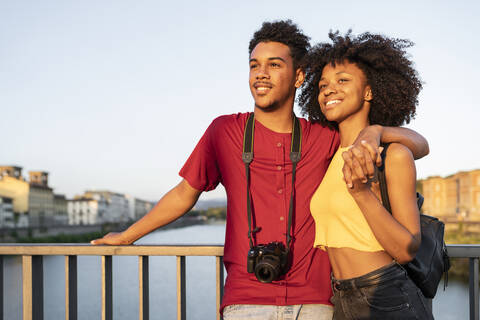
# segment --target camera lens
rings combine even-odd
[[[262,260],[258,262],[255,268],[255,275],[258,280],[263,283],[270,283],[278,278],[281,272],[280,268],[280,264],[278,260],[271,256],[264,256]]]

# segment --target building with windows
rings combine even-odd
[[[4,197],[11,198],[15,225],[17,227],[46,227],[61,224],[67,224],[68,219],[67,214],[67,203],[64,195],[55,195],[52,188],[48,186],[48,173],[43,171],[29,171],[29,181],[25,180],[22,175],[22,167],[16,166],[0,166],[0,197]]]
[[[128,197],[124,194],[103,190],[89,190],[84,193],[83,197],[87,198],[91,198],[106,203],[106,209],[103,215],[103,222],[124,222],[129,221],[131,216],[130,211],[131,206]]]
[[[120,223],[137,220],[150,211],[154,203],[132,197],[127,195],[105,190],[90,190],[71,200],[67,200],[64,195],[54,194],[53,190],[49,185],[49,173],[44,171],[29,171],[29,180],[25,180],[22,175],[22,167],[16,166],[0,166],[0,197],[5,200],[1,202],[0,221],[0,229],[2,221],[12,222],[17,227],[35,227],[46,228],[65,224],[74,225],[86,225],[108,223]],[[1,220],[3,212],[5,218]]]
[[[65,196],[65,195],[58,194],[54,194],[54,223],[57,225],[64,225],[68,224],[68,202]]]
[[[72,200],[67,200],[68,204],[68,224],[72,225],[85,224],[119,223],[137,220],[150,211],[153,207],[154,203],[132,197],[128,195],[105,190],[88,190],[81,195],[77,196]]]
[[[72,200],[68,200],[68,222],[70,225],[81,224],[93,224],[126,222],[132,220],[133,216],[134,205],[133,198],[123,194],[104,190],[94,191],[96,190],[87,190],[83,195],[77,196]]]
[[[53,189],[48,186],[48,173],[43,171],[29,171],[29,195],[28,199],[29,203],[28,213],[29,217],[30,225],[34,227],[44,227],[54,225],[54,198]]]
[[[5,228],[13,228],[15,225],[13,207],[13,198],[3,197],[0,196],[0,229]]]
[[[22,168],[17,166],[0,166],[0,197],[12,199],[12,208],[15,217],[14,219],[17,227],[27,227],[29,222],[27,216],[29,205],[29,183],[25,181],[22,175]]]
[[[442,177],[436,176],[427,178],[419,181],[419,188],[423,195],[425,200],[422,210],[426,213],[434,216],[453,219],[459,219],[475,221],[480,221],[480,169],[468,171],[462,171],[446,177]]]
[[[151,210],[155,204],[154,202],[147,201],[135,198],[133,200],[134,204],[134,208],[133,212],[134,212],[133,220],[138,220]]]
[[[71,200],[67,200],[68,222],[69,225],[89,225],[100,224],[104,222],[104,216],[106,211],[107,205],[106,201],[102,199],[97,200],[91,197],[82,196],[78,196]]]

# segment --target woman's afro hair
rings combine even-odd
[[[330,31],[329,36],[333,43],[320,43],[313,47],[307,55],[305,59],[307,71],[303,89],[298,99],[303,115],[307,116],[311,121],[316,122],[336,128],[336,124],[328,121],[322,113],[318,102],[319,90],[318,86],[324,67],[328,64],[334,65],[346,62],[354,63],[363,71],[371,88],[373,97],[369,115],[369,124],[377,124],[385,126],[399,126],[410,121],[415,116],[416,108],[418,101],[417,97],[422,87],[422,83],[405,50],[413,45],[409,40],[388,38],[382,35],[367,33],[360,34],[356,37],[352,35],[350,29],[344,37],[337,32]]]

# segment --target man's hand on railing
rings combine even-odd
[[[111,232],[107,234],[102,238],[97,239],[90,241],[91,244],[96,245],[128,245],[132,243],[133,242],[128,240],[123,237],[123,232]]]

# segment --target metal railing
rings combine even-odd
[[[217,320],[220,320],[219,308],[223,294],[224,277],[223,260],[223,246],[217,245],[203,245],[199,246],[175,245],[162,246],[152,245],[112,246],[94,246],[86,244],[74,245],[69,244],[57,245],[43,244],[39,245],[29,244],[1,244],[0,249],[0,270],[3,271],[3,255],[22,256],[22,306],[23,320],[43,320],[43,308],[44,304],[43,291],[43,256],[65,256],[65,320],[76,320],[78,315],[77,308],[77,256],[85,255],[92,256],[101,256],[101,320],[113,320],[112,278],[112,256],[138,256],[139,320],[149,320],[149,256],[176,256],[177,292],[177,320],[186,320],[186,269],[185,264],[187,256],[213,256],[216,260],[216,296]],[[0,319],[3,320],[4,298],[3,272],[0,272]]]
[[[85,255],[92,256],[101,256],[102,301],[101,306],[102,320],[113,320],[112,278],[112,256],[138,256],[139,320],[149,320],[149,256],[176,256],[177,262],[177,320],[186,320],[186,289],[185,262],[187,256],[211,256],[216,258],[216,294],[217,320],[220,320],[219,309],[223,292],[224,277],[223,266],[223,246],[217,245],[205,245],[198,246],[176,245],[161,246],[153,245],[113,246],[71,245],[70,244],[56,245],[43,244],[39,245],[27,244],[1,244],[0,249],[0,271],[3,271],[3,255],[22,256],[22,292],[23,320],[43,320],[43,256],[65,256],[65,320],[77,320],[77,256]],[[480,320],[479,315],[479,273],[480,245],[447,245],[448,251],[451,258],[469,258],[469,293],[470,319]],[[3,272],[0,272],[0,320],[3,319],[4,295]]]
[[[480,319],[479,316],[479,269],[480,249],[480,245],[458,244],[452,244],[447,246],[448,253],[451,258],[469,258],[469,312],[471,320],[476,320]]]

